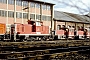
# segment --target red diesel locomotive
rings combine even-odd
[[[4,39],[8,40],[6,39],[13,40],[15,39],[21,41],[25,40],[30,41],[41,40],[56,39],[82,39],[89,38],[90,36],[90,29],[88,28],[83,29],[85,28],[83,28],[76,30],[74,27],[70,28],[63,27],[59,30],[50,31],[50,30],[49,26],[45,26],[44,27],[43,22],[36,21],[32,21],[28,20],[28,24],[24,24],[18,23],[11,24],[11,25],[9,33],[7,33],[6,24],[4,24],[0,23],[0,39],[2,40],[6,40]]]

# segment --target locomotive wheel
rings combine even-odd
[[[35,41],[35,38],[34,37],[30,37],[30,41]]]
[[[46,36],[42,37],[41,41],[42,40],[46,41]]]

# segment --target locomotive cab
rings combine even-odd
[[[66,29],[65,25],[60,26],[62,25],[57,25],[57,30],[55,30],[55,39],[65,39],[66,35],[65,34]]]
[[[80,28],[78,25],[77,37],[78,35],[79,39],[84,39],[84,27],[81,26]]]
[[[11,41],[14,41],[14,38],[16,38],[16,40],[19,39],[19,35],[18,37],[19,32],[16,31],[16,27],[17,29],[16,24],[11,24],[11,28],[10,37]]]
[[[75,28],[74,26],[69,26],[68,29],[69,30],[68,33],[68,38],[70,39],[74,39],[75,33],[76,33]]]
[[[86,36],[87,34],[87,39],[90,39],[90,27],[86,27],[88,28],[85,28]]]

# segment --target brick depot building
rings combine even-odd
[[[27,20],[31,18],[32,18],[32,20],[36,21],[37,20],[45,22],[43,24],[47,26],[51,26],[51,22],[53,22],[50,20],[53,20],[53,5],[55,4],[40,1],[28,0],[0,0],[0,23],[4,23],[7,24],[8,27],[10,24],[19,23],[27,24]]]

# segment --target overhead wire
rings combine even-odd
[[[60,3],[70,7],[73,7],[76,8],[79,11],[80,14],[83,14],[83,12],[82,11],[84,11],[84,12],[89,12],[90,9],[89,8],[85,3],[83,3],[83,2],[78,0],[80,2],[88,8],[88,10],[77,6],[76,4],[73,3],[72,0],[67,0],[70,1],[72,4],[69,4],[69,3],[62,0],[51,0],[54,1],[60,4]],[[72,5],[73,4],[73,5]]]

